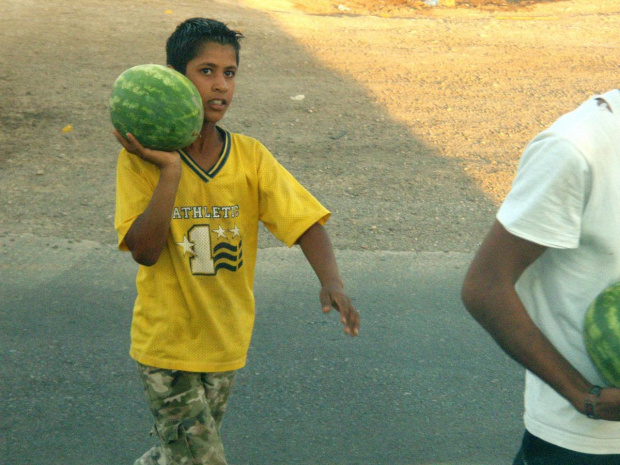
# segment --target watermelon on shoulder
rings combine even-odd
[[[204,111],[201,97],[193,83],[184,75],[168,67],[155,64],[144,64],[127,69],[115,81],[109,103],[112,123],[122,136],[131,132],[144,147],[164,151],[173,151],[190,145],[199,136],[204,117]]]
[[[605,288],[594,300],[588,309],[584,324],[584,336],[587,350],[590,357],[608,385],[612,387],[620,387],[620,282]]]

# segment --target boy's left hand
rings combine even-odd
[[[359,331],[359,313],[354,307],[351,300],[344,291],[341,286],[335,285],[330,285],[322,287],[320,294],[320,299],[323,312],[328,314],[333,307],[340,312],[341,319],[341,323],[345,325],[344,332],[352,337],[357,336]]]

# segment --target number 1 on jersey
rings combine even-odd
[[[192,227],[188,232],[189,239],[194,245],[194,254],[190,259],[190,267],[193,275],[211,275],[215,274],[214,261],[212,256],[211,237],[210,227],[207,225],[198,225]]]

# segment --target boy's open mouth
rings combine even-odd
[[[227,104],[226,100],[220,99],[213,99],[208,102],[209,105],[214,106],[223,106]]]

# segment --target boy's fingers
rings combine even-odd
[[[359,315],[357,311],[353,306],[352,302],[347,298],[346,301],[339,305],[338,306],[341,316],[341,321],[345,326],[345,333],[355,337],[358,333],[359,325]]]
[[[126,139],[133,150],[140,153],[142,152],[144,148],[142,146],[137,140],[131,133],[127,133],[125,136]]]
[[[356,336],[359,331],[359,315],[357,311],[352,307],[349,310],[348,315],[345,316],[343,322],[346,326],[344,331],[352,336]]]
[[[142,147],[132,134],[128,133],[122,136],[118,131],[114,129],[113,134],[125,149],[130,152],[136,154],[141,153]]]
[[[352,337],[357,335],[359,330],[359,316],[357,311],[348,297],[339,293],[322,293],[320,297],[323,313],[329,313],[334,308],[340,312],[340,320],[344,327],[344,332]]]
[[[133,145],[140,148],[143,148],[139,142],[131,133],[127,133],[125,136],[128,141]]]
[[[328,313],[331,311],[332,307],[331,299],[327,296],[321,296],[321,301],[322,309],[323,313]]]
[[[117,130],[114,130],[113,133],[116,138],[123,146],[126,145],[127,141]]]

